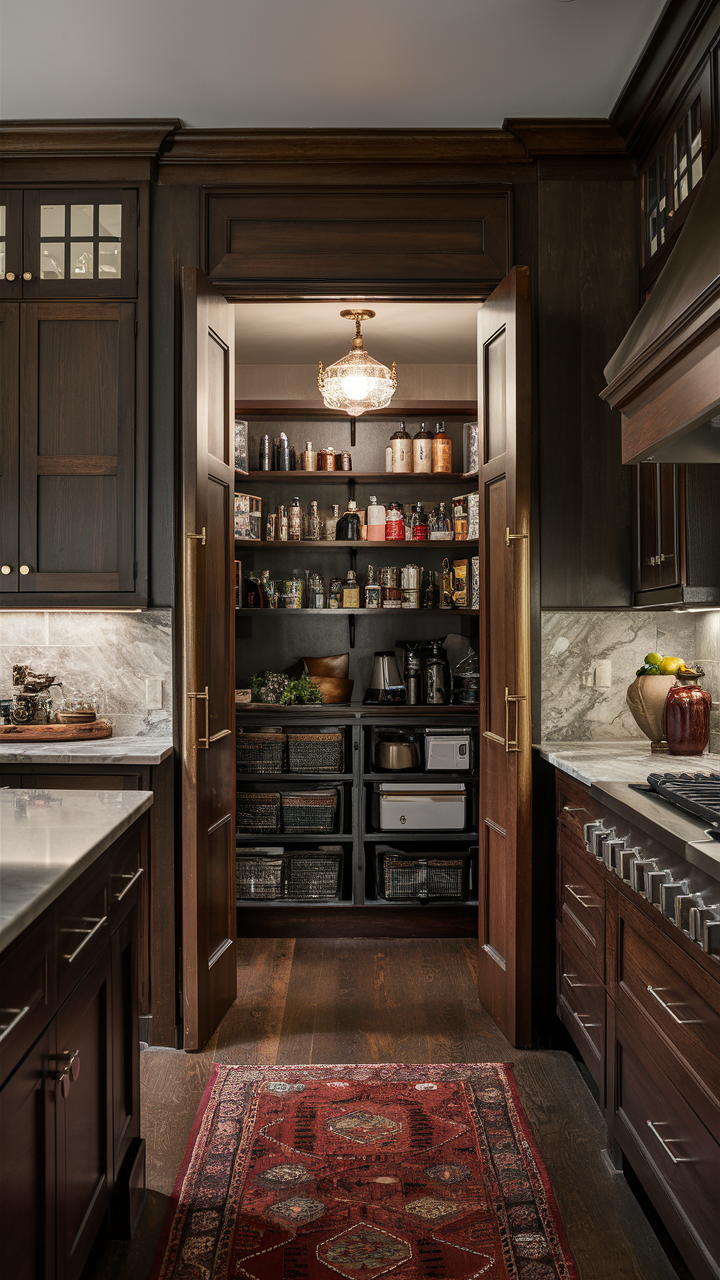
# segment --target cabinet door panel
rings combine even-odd
[[[659,544],[659,465],[652,463],[642,463],[637,466],[635,499],[636,511],[637,562],[636,567],[636,590],[640,591],[653,589],[660,585],[660,568],[658,564]]]
[[[24,231],[24,264],[22,270],[30,273],[32,279],[23,281],[23,298],[71,298],[134,297],[137,293],[137,226],[138,194],[136,189],[86,190],[25,191],[23,215]]]
[[[565,933],[585,955],[602,979],[605,971],[605,894],[602,874],[589,859],[583,859],[574,854],[572,840],[561,826],[558,831],[558,855],[557,912]]]
[[[24,307],[22,319],[23,383],[20,412],[21,432],[20,482],[21,504],[20,529],[21,592],[130,591],[134,589],[134,466],[135,440],[134,305],[114,302],[78,304],[41,303]]]
[[[0,595],[18,590],[18,470],[19,418],[19,305],[10,303],[0,303],[0,383],[2,390],[0,397],[0,567]]]
[[[684,469],[672,464],[661,464],[659,468],[659,536],[660,582],[663,587],[678,584],[684,580],[681,570],[680,541],[680,497],[681,487],[684,483]]]
[[[50,1280],[54,1275],[54,1129],[53,1096],[46,1087],[45,1071],[52,1065],[51,1055],[54,1051],[54,1024],[51,1024],[0,1090],[0,1149],[4,1153],[0,1165],[0,1275],[17,1280]]]
[[[22,240],[22,191],[14,190],[0,190],[0,299],[13,299],[20,298],[22,294],[23,251]]]
[[[112,1104],[111,978],[110,947],[106,948],[61,1009],[56,1019],[58,1055],[78,1053],[79,1075],[69,1083],[65,1097],[59,1084],[54,1092],[57,1112],[57,1238],[58,1280],[77,1280],[108,1206],[112,1177]]]
[[[605,1092],[605,1044],[606,1034],[605,1001],[605,988],[602,980],[579,952],[569,945],[564,938],[557,945],[557,1012],[579,1049],[586,1065],[597,1083],[603,1105]]]
[[[139,1090],[137,943],[137,910],[131,910],[112,936],[112,988],[113,1062],[113,1156],[114,1178],[116,1182],[125,1157],[132,1141],[139,1136],[140,1095]],[[137,890],[134,886],[129,895],[133,897],[133,906],[137,906]]]

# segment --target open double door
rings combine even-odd
[[[234,316],[232,307],[195,267],[183,270],[183,433],[180,596],[181,642],[180,706],[182,746],[182,996],[185,1049],[198,1049],[206,1042],[236,995],[234,836],[235,770],[234,723]],[[531,795],[529,641],[530,424],[531,408],[529,272],[522,267],[513,269],[480,308],[478,322],[480,546],[480,823],[479,994],[482,1002],[512,1044],[527,1045],[530,1039],[531,854],[530,833]]]

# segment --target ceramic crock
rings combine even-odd
[[[665,708],[664,725],[670,753],[677,755],[700,755],[706,749],[709,740],[710,724],[711,694],[696,684],[688,684],[680,683],[668,692]]]

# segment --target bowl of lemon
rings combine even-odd
[[[627,704],[638,726],[650,740],[652,752],[667,751],[668,747],[664,734],[664,710],[668,692],[677,684],[695,678],[700,674],[688,666],[682,659],[675,656],[664,656],[656,652],[646,654],[643,665],[637,670],[635,680],[628,686],[626,697]]]

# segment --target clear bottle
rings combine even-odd
[[[284,504],[279,504],[277,514],[277,537],[279,541],[287,542],[289,534],[288,515]]]
[[[373,565],[368,565],[367,571],[368,575],[367,582],[364,589],[364,607],[367,609],[376,609],[380,608],[381,596],[381,589],[380,584],[375,581],[375,573]]]
[[[325,589],[324,582],[320,574],[314,574],[311,581],[310,598],[310,607],[317,609],[325,609]]]
[[[413,506],[410,521],[410,530],[411,540],[415,541],[420,540],[428,540],[428,521],[421,502],[418,502]]]
[[[452,473],[452,443],[445,430],[445,422],[437,422],[436,427],[436,433],[432,441],[432,473]]]
[[[308,540],[315,541],[320,541],[320,527],[321,523],[319,514],[318,503],[313,500],[310,504],[310,511],[308,519],[308,525],[307,534]]]
[[[325,541],[331,541],[335,540],[337,523],[340,516],[340,508],[338,503],[332,504],[332,515],[326,518],[325,523]]]
[[[398,430],[391,436],[392,464],[392,473],[412,473],[413,466],[412,459],[412,440],[405,428],[405,423],[401,422]]]
[[[317,471],[317,452],[313,450],[311,441],[307,441],[305,449],[302,455],[302,469],[305,471]]]
[[[452,540],[452,524],[444,502],[440,502],[437,508],[431,514],[429,526],[429,539],[436,541],[447,541]]]
[[[342,588],[343,584],[340,578],[334,577],[330,579],[328,591],[328,609],[339,609],[341,606]]]
[[[302,537],[302,517],[303,515],[299,497],[293,497],[292,505],[288,514],[288,540],[293,541],[299,541]]]
[[[392,463],[392,449],[391,445],[387,445],[385,453],[385,473],[392,473],[393,468]]]
[[[366,517],[367,533],[367,541],[385,541],[385,534],[386,510],[384,505],[379,504],[375,496],[370,496]]]
[[[402,541],[405,537],[405,530],[403,514],[397,502],[392,501],[386,511],[385,536],[385,541]]]
[[[413,439],[412,445],[413,453],[413,472],[418,474],[425,473],[431,473],[433,469],[433,437],[427,426],[427,422],[422,422],[419,430]]]
[[[344,582],[342,588],[342,608],[360,608],[360,590],[355,571],[350,569]]]

